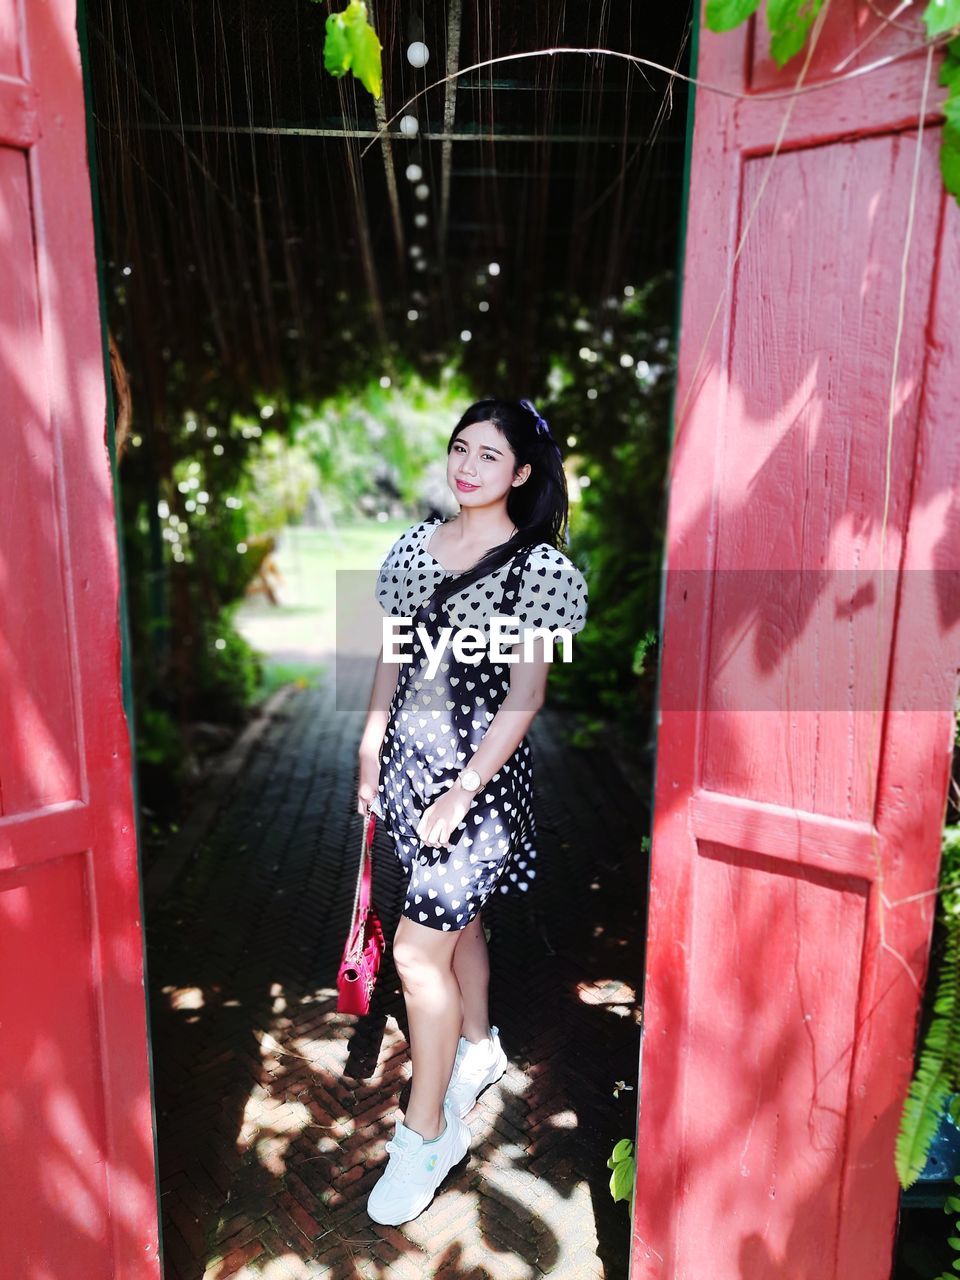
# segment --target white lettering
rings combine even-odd
[[[534,647],[538,640],[542,641],[542,657],[547,662],[553,663],[555,641],[561,640],[563,662],[572,662],[572,635],[568,628],[527,627],[521,630],[519,618],[492,616],[490,620],[489,640],[485,643],[484,633],[479,627],[440,627],[435,643],[429,631],[420,624],[415,629],[427,659],[425,674],[428,679],[434,679],[452,640],[453,655],[459,663],[479,665],[485,646],[490,661],[497,664],[521,661],[517,651],[522,639],[522,662],[530,662],[537,656]],[[412,661],[412,654],[408,649],[413,637],[410,631],[413,618],[385,616],[382,621],[382,649],[384,662],[400,664]]]
[[[552,631],[548,628],[533,628],[524,634],[524,660],[529,661],[532,657],[533,644],[536,638],[542,636],[546,662],[554,662],[555,642],[559,637],[562,645],[562,661],[568,663],[572,661],[572,635],[566,627],[559,627]],[[528,642],[530,647],[529,652],[527,648]]]
[[[449,637],[453,630],[452,626],[440,628],[436,646],[431,645],[431,637],[422,626],[418,626],[417,632],[421,637],[423,647],[428,657],[428,663],[426,671],[427,678],[431,679],[435,676],[440,664],[441,659],[446,649]]]
[[[471,627],[457,629],[457,634],[453,643],[453,650],[455,658],[459,661],[474,665],[479,664],[484,646],[484,635],[480,629]]]
[[[397,646],[404,646],[410,643],[412,638],[409,634],[403,635],[397,633],[400,627],[409,628],[412,621],[412,617],[385,616],[382,621],[382,645],[384,662],[395,664],[405,663],[411,661],[413,655],[408,652],[398,650]]]
[[[493,616],[490,620],[490,657],[493,662],[513,663],[519,660],[519,655],[513,651],[512,646],[519,642],[519,619],[513,616],[505,617]],[[501,644],[505,641],[508,645],[508,649],[503,649]]]

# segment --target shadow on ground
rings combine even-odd
[[[618,1138],[634,1136],[646,875],[640,847],[648,783],[640,778],[634,795],[609,756],[566,746],[564,715],[547,707],[532,728],[539,852],[534,892],[496,894],[484,913],[491,930],[491,1011],[512,1064],[500,1083],[485,1093],[468,1120],[475,1139],[468,1159],[451,1171],[429,1209],[399,1230],[372,1224],[363,1207],[409,1086],[404,1010],[389,948],[370,1015],[363,1020],[336,1013],[335,975],[351,908],[361,823],[354,809],[356,749],[363,715],[337,709],[330,680],[293,692],[266,726],[206,835],[159,902],[148,906],[147,933],[167,1280],[225,1280],[226,1276],[423,1277],[627,1277],[629,1240],[628,1208],[610,1197],[606,1159]],[[373,893],[389,940],[403,899],[400,870],[387,835],[377,826]],[[613,1097],[617,1080],[631,1087]]]

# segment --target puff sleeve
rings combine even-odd
[[[389,550],[380,568],[375,587],[375,597],[387,615],[397,617],[408,616],[411,581],[410,568],[416,545],[416,538],[423,525],[418,525],[410,528],[398,537]]]
[[[586,582],[581,572],[568,557],[548,544],[542,543],[533,549],[527,562],[513,612],[519,620],[521,636],[527,628],[566,629],[572,636],[581,631],[586,624],[588,608],[588,594]]]

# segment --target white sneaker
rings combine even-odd
[[[440,1183],[452,1167],[460,1161],[469,1149],[471,1134],[469,1128],[455,1112],[444,1103],[445,1128],[438,1138],[428,1142],[417,1132],[409,1128],[398,1118],[394,1135],[386,1144],[389,1158],[386,1168],[370,1192],[367,1202],[367,1213],[374,1221],[384,1225],[398,1226],[418,1216],[431,1202]]]
[[[498,1028],[491,1026],[489,1038],[475,1043],[460,1037],[451,1079],[444,1100],[461,1118],[466,1116],[473,1107],[481,1091],[501,1078],[509,1062],[500,1042]]]

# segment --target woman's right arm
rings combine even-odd
[[[379,757],[387,726],[389,707],[398,682],[400,663],[385,663],[381,647],[374,676],[364,729],[358,752],[359,764],[359,780],[357,806],[358,812],[365,816],[378,790],[380,766]]]

